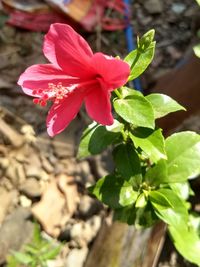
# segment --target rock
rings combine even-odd
[[[2,29],[3,32],[6,36],[6,38],[10,39],[8,40],[13,42],[13,38],[15,37],[16,33],[16,29],[14,27],[7,25],[5,25]]]
[[[51,163],[53,166],[57,166],[55,165],[59,162],[58,161],[57,157],[53,154],[52,150],[51,153],[48,153],[48,160],[50,161],[50,165]]]
[[[160,65],[162,64],[163,58],[164,60],[163,53],[158,49],[156,49],[155,55],[154,59],[152,63],[152,67],[156,68]]]
[[[26,176],[29,177],[34,177],[38,179],[41,179],[41,171],[42,171],[40,158],[36,154],[32,154],[29,159],[29,164],[25,166]]]
[[[89,248],[85,247],[81,249],[75,249],[71,250],[67,257],[64,267],[83,267],[88,253],[88,249]]]
[[[15,161],[11,160],[13,161],[10,161],[10,165],[9,166],[6,170],[5,172],[5,176],[9,178],[11,182],[14,186],[17,186],[19,182],[19,179],[17,174],[17,170],[16,166]]]
[[[184,11],[184,16],[186,17],[190,17],[188,18],[193,17],[195,16],[195,15],[199,13],[199,7],[195,6],[190,6],[190,8],[189,6],[185,12]]]
[[[70,236],[73,241],[75,241],[78,246],[81,247],[87,246],[94,238],[96,235],[101,225],[101,219],[99,216],[95,216],[89,220],[85,223],[83,222],[79,222],[73,225],[71,229],[70,230]]]
[[[75,174],[80,173],[79,163],[78,165],[76,159],[71,157],[72,158],[64,159],[60,160],[60,162],[63,166],[65,168],[65,172],[69,175],[70,175],[74,176]]]
[[[28,124],[26,124],[22,126],[20,130],[21,132],[24,136],[26,143],[30,144],[35,142],[36,141],[35,132],[32,126]]]
[[[171,57],[172,58],[175,60],[177,60],[181,58],[182,57],[182,53],[178,50],[177,51],[176,47],[172,46],[168,46],[166,49],[166,50]]]
[[[6,169],[9,167],[9,159],[7,158],[0,158],[0,167],[5,170]]]
[[[93,157],[89,159],[90,163],[91,169],[95,178],[101,178],[105,176],[109,173],[113,171],[114,167],[113,159],[112,158],[111,154],[106,151],[100,155],[93,156]]]
[[[14,155],[12,155],[15,160],[20,163],[28,163],[28,158],[26,154],[25,149],[23,146],[21,149],[19,149],[12,154]]]
[[[10,205],[12,201],[12,194],[13,193],[9,192],[3,188],[0,188],[0,224],[1,224],[5,217]]]
[[[79,222],[75,224],[74,224],[70,230],[70,236],[73,241],[75,241],[75,242],[78,246],[79,247],[83,247],[87,245],[88,235],[87,231],[88,233],[90,230],[87,225],[85,228],[85,224],[83,222]]]
[[[92,230],[92,238],[94,238],[97,234],[101,226],[102,220],[100,216],[97,215],[93,216],[89,221],[88,219],[87,224],[89,224]]]
[[[48,260],[47,263],[47,267],[63,267],[64,265],[64,259],[56,259],[54,260]]]
[[[42,225],[45,231],[50,235],[57,238],[60,234],[64,226],[76,210],[77,206],[76,200],[78,195],[78,193],[76,185],[73,181],[73,177],[68,177],[63,174],[56,178],[54,177],[48,185],[43,193],[41,200],[32,207],[32,212],[34,216]]]
[[[57,238],[60,240],[65,242],[67,241],[68,243],[71,239],[71,234],[70,236],[71,230],[71,229],[73,226],[77,221],[75,220],[76,219],[70,218],[67,222],[63,228],[61,233],[59,237]]]
[[[147,17],[143,17],[141,21],[141,24],[145,26],[149,25],[152,21],[152,17],[150,16],[145,16]]]
[[[26,179],[25,171],[23,165],[19,163],[16,162],[16,173],[18,180],[19,184],[23,183]]]
[[[65,131],[58,135],[54,137],[54,138],[52,141],[52,147],[53,145],[55,155],[59,158],[64,158],[74,156],[75,152],[74,138],[74,134],[69,132],[71,131],[70,130],[66,133]]]
[[[179,14],[183,13],[186,9],[186,5],[182,3],[173,3],[172,6],[172,11],[177,14]]]
[[[19,198],[19,202],[22,207],[27,208],[31,207],[32,203],[32,201],[30,199],[23,195],[22,194]]]
[[[85,161],[78,162],[80,163],[78,164],[80,169],[80,176],[82,177],[82,181],[85,183],[87,182],[94,183],[94,179],[91,173],[90,165],[89,165],[88,161],[85,160]]]
[[[163,9],[163,5],[161,0],[148,0],[144,2],[144,6],[147,11],[151,14],[157,14],[162,13]]]
[[[61,143],[54,141],[53,140],[53,144],[55,155],[59,158],[64,158],[72,156],[74,156],[74,148],[73,146],[69,144],[65,144],[60,142]]]
[[[41,196],[41,188],[39,182],[34,178],[30,178],[26,180],[19,188],[20,192],[27,196],[27,197],[32,198],[36,198]]]
[[[14,187],[10,180],[6,177],[5,176],[1,176],[1,175],[0,173],[1,178],[0,181],[0,186],[4,188],[9,191],[13,189]]]
[[[30,215],[30,214],[26,209],[22,208],[19,208],[13,212],[9,215],[8,215],[6,219],[3,223],[0,229],[0,264],[4,263],[6,259],[6,257],[10,251],[11,250],[20,250],[24,243],[30,242],[31,239],[33,235],[33,227],[34,229],[33,223],[27,220],[27,219]]]
[[[78,209],[80,217],[83,217],[81,218],[86,219],[98,213],[102,208],[102,204],[96,200],[86,195],[81,198],[80,203]]]
[[[61,163],[61,159],[60,161],[57,161],[59,162],[55,165],[54,172],[55,175],[59,175],[65,173],[66,173],[66,169],[65,166]]]
[[[40,134],[37,138],[36,143],[35,141],[35,146],[46,156],[50,156],[48,155],[52,154],[51,140],[49,136],[45,130],[44,132]]]
[[[47,158],[45,156],[41,155],[42,166],[47,173],[52,173],[54,170],[54,168]]]
[[[46,171],[42,170],[40,175],[41,179],[41,180],[45,181],[49,181],[50,180],[50,176]]]

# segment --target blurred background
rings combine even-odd
[[[112,167],[108,150],[99,156],[80,161],[76,160],[76,152],[82,131],[89,122],[83,110],[64,132],[53,138],[49,138],[46,132],[45,120],[48,108],[33,104],[32,98],[25,95],[16,83],[20,74],[30,65],[47,62],[42,53],[43,38],[51,23],[58,22],[70,24],[88,41],[94,51],[100,51],[106,54],[123,58],[135,47],[137,35],[141,36],[150,29],[155,29],[156,33],[155,38],[157,43],[155,57],[149,68],[133,85],[145,94],[156,92],[169,94],[189,111],[171,115],[159,122],[166,136],[176,130],[192,130],[200,132],[200,93],[200,59],[194,55],[193,47],[200,42],[200,7],[195,0],[136,0],[132,1],[112,0],[70,0],[66,1],[52,0],[0,0],[0,6],[0,266],[14,267],[19,266],[80,267],[179,267],[195,266],[186,262],[178,255],[165,235],[165,226],[159,225],[150,230],[140,231],[117,222],[112,223],[112,213],[96,200],[90,197],[85,188],[107,173]],[[195,211],[200,212],[200,194],[193,199]],[[198,193],[200,185],[198,180],[191,186]]]

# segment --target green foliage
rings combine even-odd
[[[101,201],[106,204],[110,206],[111,208],[116,209],[123,207],[128,206],[136,201],[138,194],[135,190],[134,192],[132,185],[127,181],[126,181],[120,177],[116,176],[114,174],[112,175],[108,175],[102,178],[97,182],[95,186],[89,188],[89,192],[93,194]]]
[[[155,30],[151,30],[145,34],[140,40],[138,37],[137,44],[137,49],[136,49],[129,53],[125,59],[124,60],[130,65],[131,69],[131,73],[129,77],[129,80],[133,80],[142,74],[146,69],[151,62],[154,56],[155,48],[155,41],[153,41],[155,33]]]
[[[194,52],[197,57],[200,57],[200,44],[198,44],[193,47]]]
[[[188,213],[186,207],[181,199],[170,189],[164,188],[160,188],[162,189],[157,190],[157,195],[158,193],[163,196],[161,197],[157,197],[157,199],[153,198],[151,194],[150,195],[150,199],[152,206],[153,206],[156,213],[159,218],[168,224],[174,226],[174,227],[178,227],[182,225],[187,225],[188,219]],[[166,199],[166,201],[165,202],[162,200]],[[167,202],[169,203],[167,207]]]
[[[113,104],[116,119],[114,124],[108,127],[92,124],[85,130],[81,139],[79,151],[79,156],[87,156],[91,154],[98,154],[111,145],[113,149],[112,152],[115,167],[112,173],[98,180],[96,184],[89,188],[90,193],[114,210],[114,218],[130,225],[134,225],[139,228],[144,227],[148,227],[161,220],[167,224],[169,233],[174,244],[178,251],[187,259],[195,264],[200,265],[200,221],[199,217],[191,217],[190,205],[187,201],[188,197],[193,193],[191,189],[188,181],[200,174],[200,135],[190,131],[176,133],[165,139],[162,133],[162,129],[157,127],[155,121],[173,112],[185,110],[186,109],[170,97],[162,94],[152,94],[145,96],[141,93],[127,87],[123,87],[113,91],[117,94],[113,99]],[[150,31],[137,41],[137,49],[131,52],[125,59],[131,67],[131,71],[130,80],[134,79],[140,75],[150,63],[153,57],[155,45],[154,38],[154,31]]]
[[[139,128],[139,127],[130,133],[130,137],[134,144],[136,148],[140,147],[143,151],[149,158],[151,162],[156,162],[160,160],[161,159],[165,159],[167,158],[165,148],[164,138],[162,134],[162,130],[161,129],[157,129],[153,130],[146,128]]]
[[[8,20],[9,16],[7,14],[3,14],[1,11],[0,18],[0,28],[1,28],[5,25],[7,20]]]
[[[80,144],[78,154],[78,158],[81,158],[101,153],[104,150],[110,145],[116,143],[120,140],[121,136],[121,130],[123,130],[123,124],[119,123],[116,119],[114,123],[112,126],[108,127],[97,125],[95,122],[88,126],[88,127],[83,133]]]
[[[46,240],[41,236],[40,226],[36,222],[35,224],[34,233],[32,241],[30,244],[25,245],[22,252],[12,251],[10,255],[7,258],[7,266],[10,267],[18,267],[22,265],[24,266],[37,267],[46,267],[47,265],[47,260],[55,259],[58,254],[59,254],[61,249],[61,245],[56,245],[56,247],[53,243]]]
[[[138,189],[142,181],[142,172],[140,162],[140,160],[134,148],[131,144],[119,144],[113,151],[113,157],[118,173],[122,176],[124,180],[128,181],[136,190]]]
[[[157,162],[158,163],[151,166],[151,167],[147,169],[145,175],[144,180],[151,186],[157,186],[155,187],[162,185],[160,184],[165,184],[170,182],[167,171],[167,161],[165,160],[161,160]]]
[[[155,125],[154,114],[153,108],[151,104],[144,96],[136,95],[130,95],[122,99],[115,99],[113,104],[116,112],[119,116],[127,122],[132,124],[137,127],[147,127],[153,129],[154,129]]]
[[[167,115],[167,114],[181,110],[185,110],[185,108],[179,104],[174,100],[170,97],[166,95],[162,94],[154,93],[155,94],[151,94],[146,97],[148,101],[150,101],[153,107],[154,111],[154,115],[156,119]]]
[[[176,248],[179,252],[184,257],[189,261],[195,264],[200,265],[200,252],[199,254],[200,248],[200,239],[198,234],[194,229],[186,227],[187,226],[182,226],[178,228],[174,226],[169,226],[168,229],[170,235]]]
[[[188,178],[192,178],[196,176],[200,173],[200,137],[197,133],[186,131],[188,132],[183,132],[177,133],[172,135],[166,139],[166,148],[168,160],[167,162],[168,174],[172,182],[185,182]]]
[[[198,44],[194,46],[193,49],[196,56],[200,58],[200,44]],[[196,1],[198,4],[199,6],[200,4],[200,0],[196,0]],[[199,37],[199,33],[200,33],[198,29],[197,33],[198,39]]]

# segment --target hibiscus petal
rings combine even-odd
[[[74,83],[76,83],[80,80],[78,79],[70,76],[66,76],[62,71],[51,64],[37,64],[39,65],[34,65],[26,69],[26,70],[20,77],[18,81],[18,85],[20,85],[25,93],[29,95],[35,96],[37,95],[33,94],[33,90],[42,89],[47,89],[48,87],[48,83],[58,84],[60,81],[65,86]]]
[[[56,23],[51,25],[49,32],[46,34],[43,49],[45,55],[49,61],[60,66],[68,75],[81,77],[85,77],[91,75],[89,68],[91,57],[93,56],[93,52],[87,42],[76,32],[70,26],[65,24]]]
[[[103,125],[109,125],[113,124],[113,118],[111,110],[110,96],[110,92],[107,91],[103,89],[99,86],[99,87],[93,89],[90,93],[85,99],[85,104],[87,112],[92,119],[99,123]]]
[[[47,119],[47,131],[50,136],[54,136],[64,130],[69,124],[76,116],[81,107],[83,100],[84,95],[79,93],[80,92],[74,92],[74,93],[64,100],[59,104],[54,104],[51,108],[48,114]]]
[[[97,73],[101,76],[105,85],[108,89],[113,90],[123,85],[127,82],[130,72],[130,68],[128,64],[122,60],[105,55],[102,53],[95,53],[93,57],[92,65],[96,72]]]

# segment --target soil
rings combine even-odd
[[[30,65],[47,62],[42,53],[42,45],[44,33],[32,32],[4,24],[4,14],[1,9],[0,14],[0,150],[0,238],[2,231],[8,227],[16,229],[15,235],[22,236],[26,219],[34,217],[39,221],[45,233],[57,240],[66,241],[62,254],[50,266],[55,266],[82,267],[92,245],[104,219],[110,213],[97,201],[88,196],[85,187],[104,175],[112,166],[108,159],[108,153],[89,159],[80,161],[76,159],[77,146],[82,131],[88,123],[83,110],[78,116],[76,120],[72,122],[68,129],[58,136],[52,139],[47,136],[45,122],[48,107],[42,108],[38,105],[34,105],[31,98],[24,95],[22,91],[17,85],[17,80],[20,74]],[[145,74],[141,78],[143,89],[147,90],[152,87],[159,77],[175,67],[180,63],[196,41],[198,42],[196,35],[200,20],[199,9],[195,1],[188,0],[176,1],[135,0],[131,5],[131,22],[135,36],[144,34],[148,30],[154,28],[156,32],[157,47],[155,57],[153,62]],[[92,33],[82,32],[94,50],[123,57],[127,54],[127,49],[124,32],[122,31],[107,32],[99,31]],[[184,262],[181,257],[177,254],[167,239],[157,267],[191,267],[195,265]],[[3,243],[0,239],[0,264],[6,267],[6,255],[10,253],[11,249],[19,250],[23,245],[26,238],[22,238],[13,243],[11,237],[14,231],[10,231],[10,236],[3,235]],[[32,235],[32,218],[27,225],[27,236]],[[59,204],[49,210],[50,201]],[[78,257],[82,260],[78,263],[73,261]],[[67,209],[63,215],[63,210],[67,205]],[[25,216],[26,211],[29,215]]]

